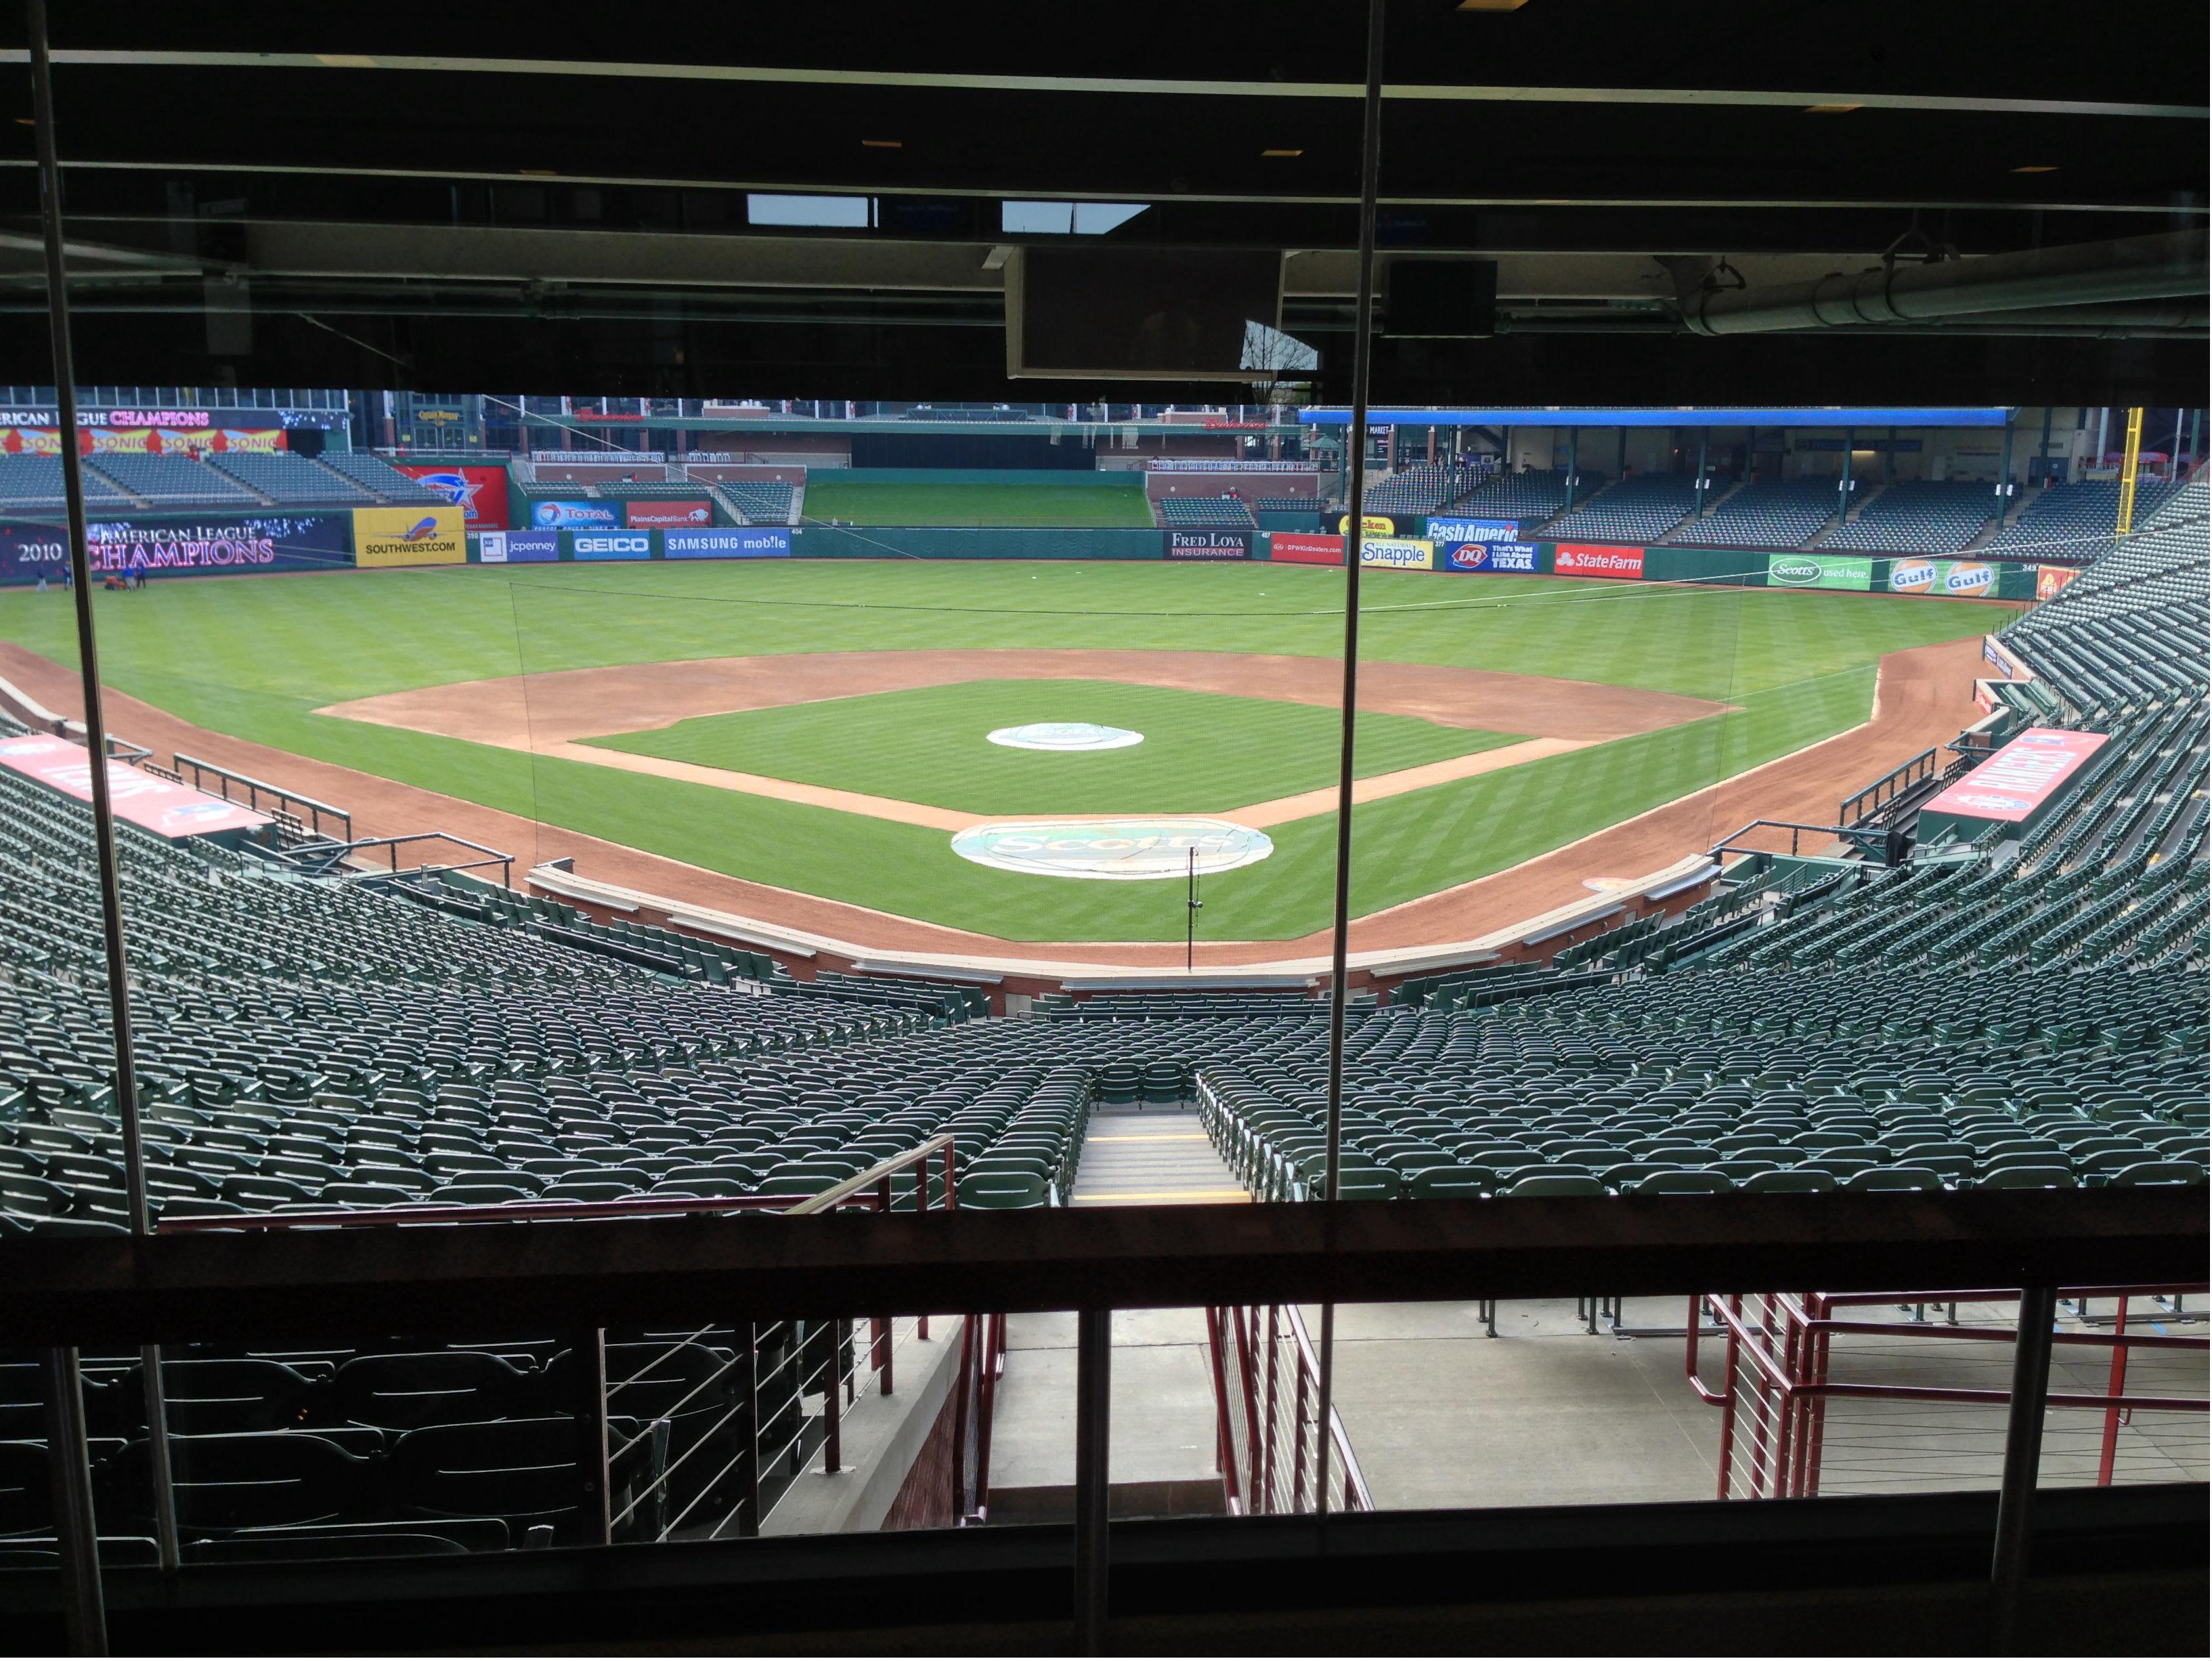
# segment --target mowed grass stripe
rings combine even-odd
[[[586,739],[598,746],[988,815],[1216,812],[1326,786],[1336,778],[1340,721],[1330,709],[1112,681],[983,680],[688,719],[663,728]],[[1363,712],[1357,730],[1359,776],[1382,774],[1516,742],[1520,735],[1449,727],[1408,716]],[[1142,744],[1113,751],[1059,753],[1024,751],[989,743],[992,730],[1044,721],[1088,721],[1143,733]]]
[[[107,682],[199,725],[754,880],[1023,940],[1179,940],[1185,922],[1181,885],[1070,882],[994,872],[958,859],[936,831],[313,714],[325,704],[413,687],[615,664],[802,651],[1079,647],[1334,654],[1341,637],[1342,571],[1273,567],[751,561],[161,581],[143,593],[92,594]],[[1781,591],[1738,591],[1375,572],[1363,586],[1363,647],[1369,659],[1444,664],[1649,687],[1735,703],[1741,712],[1369,804],[1355,812],[1354,907],[1366,912],[1495,872],[1866,720],[1881,653],[1981,634],[2002,615],[1966,603]],[[1273,828],[1273,858],[1206,881],[1200,938],[1285,939],[1326,926],[1333,820],[1323,816]],[[72,666],[77,660],[67,598],[0,592],[0,637]],[[1511,730],[1510,701],[1482,717]]]

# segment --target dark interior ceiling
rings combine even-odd
[[[58,7],[52,43],[80,380],[1041,399],[1137,389],[1005,379],[1002,199],[1145,204],[1115,240],[1272,246],[1287,252],[1285,326],[1321,350],[1320,394],[1346,392],[1355,264],[1364,8],[1346,3],[1057,8],[968,3],[957,8],[450,5],[437,9]],[[2203,404],[2207,388],[2202,288],[2156,314],[2098,307],[1920,325],[1692,338],[1675,301],[1701,281],[1783,285],[1903,258],[1978,257],[2206,227],[2207,14],[2201,5],[2100,15],[2033,0],[1731,9],[1531,0],[1514,12],[1468,12],[1444,0],[1390,0],[1378,234],[1385,252],[1474,252],[1499,260],[1502,321],[1492,340],[1381,342],[1377,399],[1674,403],[1728,399]],[[0,141],[0,349],[12,380],[48,380],[21,14],[10,11]],[[873,201],[868,228],[758,228],[747,220],[750,192],[859,194]]]

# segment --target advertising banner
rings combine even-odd
[[[532,504],[531,522],[537,528],[569,529],[617,526],[620,521],[617,503],[602,501],[539,501]]]
[[[712,505],[704,500],[632,500],[624,502],[624,525],[629,528],[665,528],[703,527],[713,524]]]
[[[1164,532],[1164,557],[1171,560],[1242,560],[1250,558],[1252,533],[1245,531],[1170,529]]]
[[[1431,516],[1426,521],[1425,535],[1437,544],[1509,543],[1520,540],[1518,524],[1513,520],[1476,519],[1450,519]]]
[[[393,463],[398,471],[424,485],[461,510],[467,529],[482,531],[507,529],[510,524],[507,470],[503,466],[463,464],[421,464]]]
[[[1146,462],[1146,472],[1162,472],[1200,473],[1265,473],[1312,474],[1319,471],[1313,462],[1299,460],[1243,459],[1230,458],[1182,459],[1152,458]]]
[[[382,508],[352,509],[356,563],[365,569],[465,563],[465,528],[459,509],[448,507]]]
[[[611,448],[594,451],[533,449],[530,453],[532,460],[538,462],[622,465],[635,463],[659,464],[666,459],[665,452]]]
[[[574,561],[634,561],[651,559],[653,553],[653,533],[648,531],[576,531],[568,533],[569,551]]]
[[[560,556],[560,533],[554,531],[487,531],[477,534],[480,563],[556,563]]]
[[[2039,603],[2055,599],[2064,587],[2081,574],[2081,567],[2046,566],[2037,567],[2035,596]]]
[[[1644,551],[1642,548],[1560,543],[1554,547],[1553,570],[1555,575],[1630,580],[1639,580],[1643,576]]]
[[[1866,592],[1873,587],[1874,560],[1868,557],[1847,557],[1826,554],[1780,553],[1769,556],[1767,575],[1770,586]]]
[[[88,560],[94,578],[143,572],[149,576],[243,575],[342,569],[352,563],[353,536],[349,514],[342,511],[319,514],[254,515],[156,521],[91,520],[87,525]],[[66,568],[65,531],[60,525],[20,521],[0,523],[0,584],[61,582]]]
[[[2029,729],[1924,806],[1923,814],[1946,814],[2013,823],[2023,821],[2039,811],[2065,782],[2108,741],[2106,735],[2077,731],[2038,727]]]
[[[68,564],[65,526],[6,522],[0,524],[0,585],[35,584],[42,576],[53,585],[59,585]]]
[[[1889,569],[1888,587],[1891,593],[1959,598],[1990,597],[1994,594],[1997,581],[1996,568],[1984,562],[1917,559],[1893,559]]]
[[[665,558],[789,558],[793,553],[792,534],[787,527],[745,526],[700,529],[672,529],[662,533]]]
[[[1521,574],[1540,573],[1540,545],[1510,540],[1489,542],[1460,542],[1438,545],[1438,569],[1468,572]]]
[[[110,759],[106,763],[108,792],[116,816],[156,835],[173,839],[258,828],[270,823],[266,816],[203,792],[162,780],[118,760]],[[33,734],[0,740],[0,766],[82,802],[91,801],[91,758],[87,748],[61,737]]]
[[[1398,526],[1392,516],[1369,514],[1363,515],[1362,527],[1363,534],[1391,537],[1397,533]],[[1334,529],[1340,534],[1348,532],[1350,515],[1346,514],[1338,515]]]
[[[1361,539],[1360,561],[1363,567],[1410,570],[1430,570],[1434,569],[1434,544],[1425,539],[1367,537]]]
[[[1268,556],[1273,562],[1340,567],[1344,563],[1344,542],[1340,536],[1279,532],[1267,534]]]

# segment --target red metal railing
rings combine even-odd
[[[1832,1294],[1707,1294],[1690,1300],[1685,1368],[1693,1390],[1723,1415],[1716,1497],[1797,1498],[1820,1493],[1832,1402],[1925,1403],[2002,1409],[2010,1402],[2010,1389],[1953,1383],[1886,1382],[1836,1378],[1837,1340],[1878,1340],[1913,1346],[1945,1341],[2011,1347],[2018,1337],[2014,1326],[1942,1321],[1844,1319],[1836,1311],[1861,1307],[2011,1304],[2021,1295],[2012,1288]],[[2059,1353],[2084,1348],[2110,1351],[2111,1361],[2102,1393],[2052,1389],[2045,1399],[2050,1408],[2097,1412],[2101,1417],[2095,1480],[2100,1487],[2114,1482],[2120,1428],[2139,1412],[2207,1415],[2206,1396],[2125,1393],[2129,1358],[2134,1351],[2207,1354],[2208,1338],[2127,1329],[2129,1301],[2203,1293],[2203,1285],[2068,1288],[2065,1299],[2118,1300],[2110,1331],[2059,1330],[2051,1338]],[[1891,1466],[1902,1458],[1904,1442],[1953,1439],[1909,1475],[1925,1487],[1932,1477],[1970,1487],[1995,1481],[1996,1463],[1958,1439],[1956,1423],[1885,1438],[1876,1420],[1869,1442]],[[1717,1385],[1700,1376],[1701,1327],[1707,1317],[1723,1331],[1725,1374]],[[1925,1351],[1948,1378],[1972,1370],[1959,1351]],[[1884,1349],[1880,1356],[1895,1369],[1900,1352]]]
[[[1217,1457],[1231,1515],[1308,1512],[1319,1508],[1314,1483],[1320,1463],[1319,1359],[1297,1305],[1210,1306],[1205,1311],[1210,1366],[1217,1409]],[[1339,1413],[1332,1406],[1328,1429],[1330,1451],[1328,1510],[1371,1511],[1375,1506]]]

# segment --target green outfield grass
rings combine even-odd
[[[684,720],[667,727],[586,740],[609,748],[988,815],[1216,812],[1333,784],[1338,775],[1340,722],[1333,709],[1093,680],[981,680]],[[1442,726],[1406,716],[1362,713],[1357,727],[1358,775],[1385,773],[1515,742],[1517,735]],[[991,730],[1035,722],[1079,721],[1142,733],[1141,745],[1100,752],[1041,753],[990,744]]]
[[[957,859],[941,832],[317,715],[322,705],[407,688],[611,664],[802,651],[1079,647],[1334,654],[1342,635],[1342,571],[1291,567],[748,561],[316,575],[156,582],[143,593],[93,594],[106,682],[202,726],[763,882],[1020,940],[1180,940],[1184,921],[1178,884],[1070,882],[996,872]],[[1881,653],[1984,632],[2004,615],[1972,604],[1878,596],[1370,572],[1362,589],[1364,656],[1579,678],[1705,697],[1736,706],[1735,713],[1380,801],[1355,812],[1354,910],[1365,912],[1492,873],[1866,720]],[[1273,827],[1274,857],[1209,880],[1202,937],[1282,939],[1326,926],[1332,877],[1331,818]],[[0,593],[0,639],[75,664],[70,599]],[[1480,717],[1499,733],[1516,731],[1510,701]],[[525,857],[562,852],[559,829],[547,828]]]
[[[1132,472],[1129,485],[846,482],[817,474],[806,487],[803,512],[808,520],[836,520],[864,526],[1148,526],[1154,523],[1142,486],[1143,474]]]

